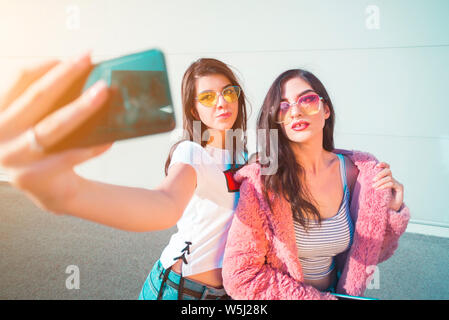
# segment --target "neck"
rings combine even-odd
[[[305,171],[306,175],[316,175],[325,168],[328,167],[330,161],[329,152],[323,149],[321,139],[319,143],[291,143],[292,149],[295,155],[296,160],[301,164]]]
[[[210,136],[208,141],[207,144],[208,145],[212,147],[223,149],[225,149],[226,144],[225,143],[225,132],[224,130],[208,129]]]

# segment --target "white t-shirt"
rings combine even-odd
[[[183,141],[174,150],[169,167],[176,163],[183,163],[191,165],[196,170],[197,182],[194,194],[177,224],[178,231],[172,236],[168,244],[163,251],[160,260],[164,268],[168,268],[176,262],[178,258],[184,256],[182,271],[183,276],[187,276],[200,273],[222,267],[224,251],[228,233],[239,196],[239,192],[230,190],[224,172],[231,167],[231,151],[208,146],[204,148],[192,141]],[[242,156],[238,160],[242,163]]]

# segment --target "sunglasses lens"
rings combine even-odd
[[[314,94],[315,95],[310,95],[299,98],[301,99],[297,102],[301,107],[302,111],[307,115],[313,115],[318,113],[320,108],[320,98],[319,96]]]
[[[320,109],[320,103],[321,105],[320,97],[316,94],[304,96],[299,99],[297,105],[299,105],[302,113],[306,115],[314,115],[318,113]],[[290,123],[292,119],[291,114],[293,108],[291,106],[288,102],[281,102],[279,108],[277,116],[277,122],[286,124]]]
[[[237,101],[239,97],[240,93],[240,88],[236,86],[232,86],[224,89],[222,93],[225,100],[230,103]]]
[[[290,115],[290,109],[291,111],[290,104],[286,102],[281,102],[280,105],[277,116],[277,122],[284,122],[288,119],[292,117],[288,116]]]
[[[210,107],[214,106],[216,103],[217,98],[217,94],[214,92],[203,92],[198,95],[198,100],[202,105]]]

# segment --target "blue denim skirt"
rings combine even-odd
[[[178,290],[166,282],[161,286],[164,276],[165,271],[159,259],[154,265],[143,286],[138,299],[141,300],[157,300],[160,290],[162,290],[161,299],[164,300],[178,300]],[[198,300],[205,299],[203,300],[218,299],[215,297],[226,297],[226,293],[224,289],[211,287],[189,279],[183,278],[183,287],[189,290],[197,293],[196,296],[189,295],[189,293],[183,290],[182,299],[187,300]],[[179,286],[181,276],[171,270],[168,275],[168,280],[173,283]]]

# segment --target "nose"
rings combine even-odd
[[[227,103],[222,94],[219,94],[217,99],[217,103],[216,107],[219,108],[223,108],[223,106]]]
[[[301,109],[300,108],[298,104],[296,103],[295,103],[291,105],[290,114],[292,118],[294,118],[300,115],[302,115]]]

